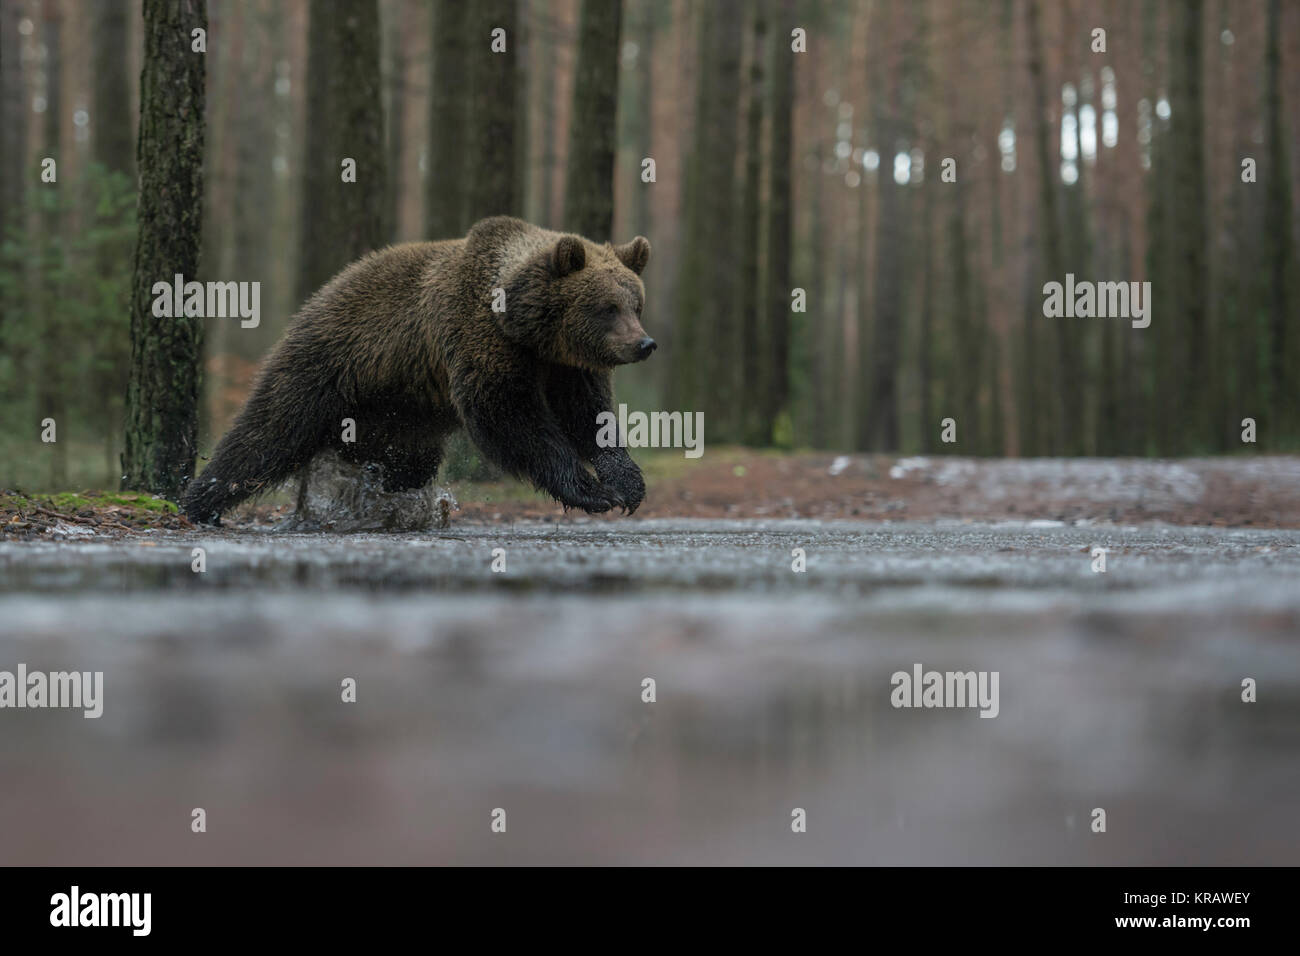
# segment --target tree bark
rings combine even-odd
[[[41,359],[38,398],[42,418],[48,417],[56,422],[56,440],[50,447],[50,481],[53,488],[65,487],[67,482],[67,450],[71,435],[64,371],[68,343],[63,310],[58,303],[60,294],[54,276],[65,255],[63,211],[67,204],[61,191],[68,186],[58,180],[38,186],[46,193],[42,197],[40,223],[45,261],[38,313],[42,318]],[[62,19],[58,8],[50,4],[43,10],[42,37],[46,53],[44,64],[46,105],[41,156],[55,160],[56,175],[61,165],[65,176],[68,169],[62,149],[62,122],[64,111],[62,73]]]
[[[431,111],[425,199],[426,217],[425,238],[434,240],[462,236],[465,231],[465,189],[468,166],[465,155],[468,109],[464,84],[470,38],[468,34],[468,5],[459,0],[436,0],[433,16],[433,61],[430,96]]]
[[[107,169],[134,177],[135,172],[132,141],[131,101],[125,52],[128,48],[128,6],[118,0],[97,0],[93,12],[93,45],[92,49],[93,105],[92,121],[95,159]]]
[[[771,428],[763,413],[766,405],[764,383],[770,372],[764,368],[765,340],[760,308],[766,305],[766,295],[761,293],[760,255],[762,240],[760,228],[764,95],[763,62],[768,53],[766,46],[766,12],[762,3],[755,6],[751,16],[751,45],[746,123],[743,192],[741,207],[741,230],[742,254],[740,284],[740,354],[742,358],[742,379],[740,389],[740,413],[743,439],[749,445],[765,445],[771,440]]]
[[[763,384],[766,394],[762,431],[766,441],[772,441],[780,414],[787,409],[790,393],[789,376],[792,293],[792,173],[794,82],[794,53],[791,48],[791,30],[797,25],[793,0],[777,0],[772,41],[771,96],[768,150],[769,184],[767,219],[766,279],[768,319],[767,340],[767,376]]]
[[[1029,68],[1034,108],[1034,146],[1039,168],[1042,242],[1044,252],[1041,267],[1050,281],[1065,282],[1057,183],[1057,155],[1050,147],[1052,140],[1047,99],[1049,84],[1043,65],[1043,43],[1038,0],[1027,0],[1027,15]],[[1057,343],[1055,391],[1056,418],[1050,439],[1051,451],[1060,455],[1078,438],[1081,427],[1074,359],[1070,347],[1070,330],[1066,323],[1076,321],[1062,317],[1055,320],[1052,336]]]
[[[519,119],[516,104],[520,99],[518,0],[479,0],[470,6],[468,33],[460,40],[466,47],[470,100],[468,143],[457,147],[468,151],[469,172],[466,193],[465,222],[467,226],[484,217],[496,215],[519,215],[522,208],[517,144]],[[495,53],[492,48],[500,34],[493,33],[504,29],[505,50]]]
[[[614,167],[617,142],[617,114],[622,0],[582,0],[569,140],[565,194],[565,228],[597,242],[611,241],[614,210]]]
[[[201,232],[205,55],[191,50],[191,30],[207,27],[205,0],[144,0],[144,61],[141,80],[141,114],[137,158],[141,187],[134,272],[131,332],[132,363],[127,400],[123,488],[148,491],[174,499],[193,472],[196,449],[203,320],[197,317],[154,317],[152,285],[180,273],[188,279],[197,274]]]
[[[1279,431],[1285,430],[1291,438],[1300,432],[1295,416],[1300,412],[1300,402],[1294,377],[1300,358],[1300,326],[1295,313],[1293,289],[1295,258],[1291,227],[1290,175],[1281,102],[1279,42],[1282,31],[1280,0],[1269,0],[1266,37],[1265,117],[1267,149],[1266,187],[1267,199],[1265,203],[1268,295],[1267,304],[1270,341],[1268,375],[1272,400],[1270,411]],[[1288,383],[1288,368],[1293,378]]]
[[[741,19],[737,0],[701,5],[698,14],[699,40],[697,51],[696,120],[693,133],[693,148],[686,154],[685,239],[678,293],[678,320],[673,330],[675,400],[686,409],[705,407],[718,441],[735,440],[734,426],[737,338],[735,331],[737,254],[735,169],[734,162],[739,144],[739,51],[729,30]]]
[[[25,208],[25,189],[30,174],[27,168],[27,128],[28,102],[21,61],[21,40],[18,27],[22,16],[22,10],[17,0],[0,0],[0,243],[9,231],[20,226]],[[17,295],[0,293],[0,341],[4,341],[6,325]],[[21,283],[22,275],[13,275],[14,283]],[[0,384],[0,395],[5,394]]]
[[[387,163],[379,53],[378,0],[337,0],[330,4],[312,5],[309,26],[307,146],[305,162],[298,297],[302,302],[351,261],[387,243]],[[355,161],[355,182],[344,181],[344,160]]]

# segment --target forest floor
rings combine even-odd
[[[632,520],[657,518],[796,519],[883,521],[1058,521],[1070,524],[1132,524],[1155,522],[1186,526],[1300,528],[1300,457],[1290,456],[1158,460],[1136,459],[977,459],[945,456],[913,457],[766,452],[725,447],[693,462],[674,452],[638,453],[646,472],[648,496]],[[192,526],[167,503],[141,495],[89,491],[77,494],[29,495],[0,491],[0,538],[134,534],[153,529],[185,530]],[[596,516],[564,511],[554,502],[517,481],[453,482],[449,489],[460,505],[451,523],[493,524],[526,521],[577,523],[627,520],[620,514]],[[287,492],[241,508],[226,523],[232,527],[266,527],[280,522],[293,511]]]

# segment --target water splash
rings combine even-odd
[[[296,480],[298,484],[297,507],[293,515],[276,527],[278,531],[325,531],[339,533],[373,531],[404,532],[447,529],[450,525],[451,512],[460,509],[456,499],[447,489],[429,484],[420,489],[392,492],[383,490],[381,466],[374,464],[357,465],[343,461],[333,452],[319,454]]]

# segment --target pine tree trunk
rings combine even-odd
[[[94,155],[96,160],[108,169],[134,177],[131,104],[126,55],[129,37],[126,4],[110,1],[96,3],[93,13],[92,55],[93,97],[92,114]]]
[[[19,26],[23,11],[18,0],[0,0],[0,237],[11,223],[17,225],[24,198],[24,187],[29,175],[26,165],[28,104],[21,62],[21,41]]]
[[[791,30],[798,25],[793,0],[777,0],[772,41],[771,96],[768,151],[769,185],[766,241],[766,295],[768,315],[766,376],[763,384],[766,394],[762,427],[765,442],[773,439],[779,415],[786,409],[789,399],[789,374],[792,295],[792,178],[794,75],[794,53],[791,48]]]
[[[295,303],[300,304],[313,294],[328,277],[328,268],[322,261],[330,252],[319,240],[325,235],[326,223],[329,214],[325,198],[329,193],[331,179],[338,181],[339,167],[332,150],[330,86],[328,79],[331,55],[331,32],[324,6],[315,6],[308,9],[305,128],[305,143],[302,154],[302,194],[299,201],[300,216],[299,249],[295,287]]]
[[[17,0],[0,0],[0,242],[10,229],[20,227],[25,205],[25,186],[29,177],[27,166],[27,96],[21,63],[21,44],[18,26],[23,12]],[[4,341],[6,321],[17,296],[12,292],[7,296],[0,293],[0,341]],[[16,283],[22,280],[19,274],[11,277]]]
[[[469,30],[460,40],[466,48],[468,86],[470,93],[467,143],[456,144],[458,149],[468,149],[465,160],[469,163],[464,220],[467,226],[488,215],[520,215],[522,192],[518,166],[518,112],[515,104],[520,101],[518,0],[479,0],[470,6]],[[504,31],[505,50],[493,52],[493,44],[500,46],[500,30]]]
[[[403,3],[393,13],[385,41],[388,55],[382,71],[388,78],[385,100],[388,120],[386,149],[388,170],[387,219],[389,227],[388,242],[398,241],[403,163],[403,155],[405,148],[404,124],[407,93],[406,75],[407,69],[407,53],[405,41],[411,25],[411,4]]]
[[[466,226],[464,211],[468,164],[465,153],[468,124],[468,108],[465,90],[467,53],[470,43],[468,13],[469,5],[457,0],[436,0],[433,15],[433,60],[430,97],[431,110],[425,198],[425,238],[434,240],[458,237],[464,234]]]
[[[205,0],[144,0],[144,59],[141,81],[141,113],[137,160],[140,175],[139,228],[134,269],[131,335],[132,366],[127,395],[123,486],[128,489],[145,490],[174,499],[193,472],[196,448],[203,324],[202,318],[180,316],[169,318],[153,316],[153,285],[181,273],[188,280],[197,274],[201,232],[205,55],[191,50],[191,30],[207,26]]]
[[[771,428],[766,426],[762,412],[765,402],[764,340],[760,307],[766,304],[766,297],[761,295],[760,250],[762,239],[760,228],[760,211],[763,145],[762,138],[764,97],[763,62],[768,53],[766,46],[766,18],[763,4],[757,4],[752,12],[750,63],[745,141],[745,157],[740,237],[742,252],[740,284],[740,352],[743,370],[740,392],[740,419],[744,441],[751,445],[766,445],[771,437]]]
[[[1029,0],[1026,6],[1027,18],[1030,74],[1034,108],[1034,146],[1039,168],[1041,227],[1044,251],[1041,267],[1048,278],[1042,281],[1065,282],[1056,171],[1058,167],[1050,144],[1054,141],[1049,122],[1047,99],[1049,88],[1043,65],[1043,51],[1038,0]],[[1079,395],[1074,364],[1075,356],[1071,354],[1069,318],[1057,318],[1051,335],[1057,343],[1057,373],[1053,388],[1045,391],[1055,391],[1056,422],[1050,437],[1050,449],[1057,454],[1062,454],[1070,443],[1076,440],[1079,432]]]
[[[673,371],[676,403],[687,409],[707,406],[716,441],[729,441],[735,438],[731,419],[735,410],[736,350],[735,330],[737,250],[734,160],[739,144],[739,99],[740,59],[730,30],[739,20],[739,2],[731,1],[701,5],[698,14],[699,41],[697,51],[696,118],[691,149],[687,153],[683,259],[678,291],[678,320],[674,326],[673,348],[676,367]]]
[[[37,187],[43,190],[40,223],[43,250],[47,261],[39,294],[42,333],[40,341],[41,359],[38,398],[42,420],[47,417],[56,422],[56,440],[50,447],[50,484],[55,489],[67,486],[67,450],[71,435],[66,391],[63,376],[67,345],[63,311],[58,302],[61,291],[52,278],[65,253],[63,211],[66,202],[59,191],[68,187],[57,181]],[[61,126],[64,112],[62,73],[62,21],[58,8],[51,6],[43,11],[42,38],[45,48],[44,72],[46,105],[41,156],[53,159],[66,175],[67,167],[62,150]]]
[[[1170,77],[1171,122],[1170,155],[1174,170],[1171,184],[1175,192],[1170,208],[1168,242],[1172,249],[1173,283],[1177,303],[1170,323],[1178,326],[1184,360],[1178,370],[1173,401],[1179,404],[1177,420],[1181,426],[1171,434],[1182,437],[1174,452],[1185,453],[1204,450],[1210,439],[1206,394],[1210,384],[1207,380],[1207,243],[1205,209],[1206,188],[1201,60],[1202,0],[1185,0],[1175,5],[1171,44]]]
[[[900,69],[891,71],[875,119],[881,154],[878,175],[878,212],[876,224],[874,325],[869,355],[864,355],[863,369],[870,367],[870,396],[860,443],[864,450],[885,452],[898,450],[900,442],[898,386],[904,299],[903,270],[906,236],[905,187],[894,180],[894,160],[896,147],[902,143],[904,74],[912,69],[910,59],[904,55]],[[886,23],[896,25],[904,22],[896,2],[885,6]]]
[[[308,147],[304,159],[303,225],[298,290],[302,302],[347,264],[388,241],[387,162],[379,56],[378,0],[337,0],[330,4],[312,5],[309,29],[308,96]],[[355,182],[344,180],[344,160],[355,161]]]
[[[1291,227],[1290,175],[1281,102],[1279,42],[1282,31],[1280,0],[1269,0],[1266,61],[1265,110],[1267,156],[1265,220],[1268,294],[1267,306],[1270,338],[1268,377],[1271,395],[1271,417],[1280,432],[1291,438],[1300,433],[1296,417],[1300,412],[1299,389],[1294,378],[1300,363],[1300,318],[1296,314],[1293,290],[1295,259]]]
[[[621,14],[622,0],[582,0],[580,16],[572,111],[569,133],[565,195],[565,229],[598,242],[611,240],[614,209],[613,179],[616,147]]]
[[[123,3],[100,2],[95,5],[92,31],[93,91],[92,118],[94,158],[107,172],[128,178],[134,188],[135,172],[131,94],[125,52],[129,47],[128,7]],[[123,336],[114,335],[112,341],[120,344],[99,354],[89,381],[96,393],[105,396],[88,418],[102,438],[107,469],[105,476],[110,482],[120,480],[118,457],[122,427],[122,401],[129,364],[129,353]],[[123,275],[128,266],[129,249],[100,249],[95,270],[100,277]],[[126,308],[109,319],[124,330]]]
[[[633,113],[625,125],[630,126],[635,152],[632,164],[635,174],[632,187],[631,220],[630,235],[650,236],[652,231],[651,184],[641,183],[641,162],[652,154],[653,142],[653,113],[655,94],[654,58],[657,27],[656,20],[658,7],[654,0],[640,0],[639,11],[641,45],[637,57],[637,71]]]

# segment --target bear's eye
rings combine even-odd
[[[611,320],[615,319],[618,315],[620,310],[618,304],[611,304],[601,311],[605,318]]]

